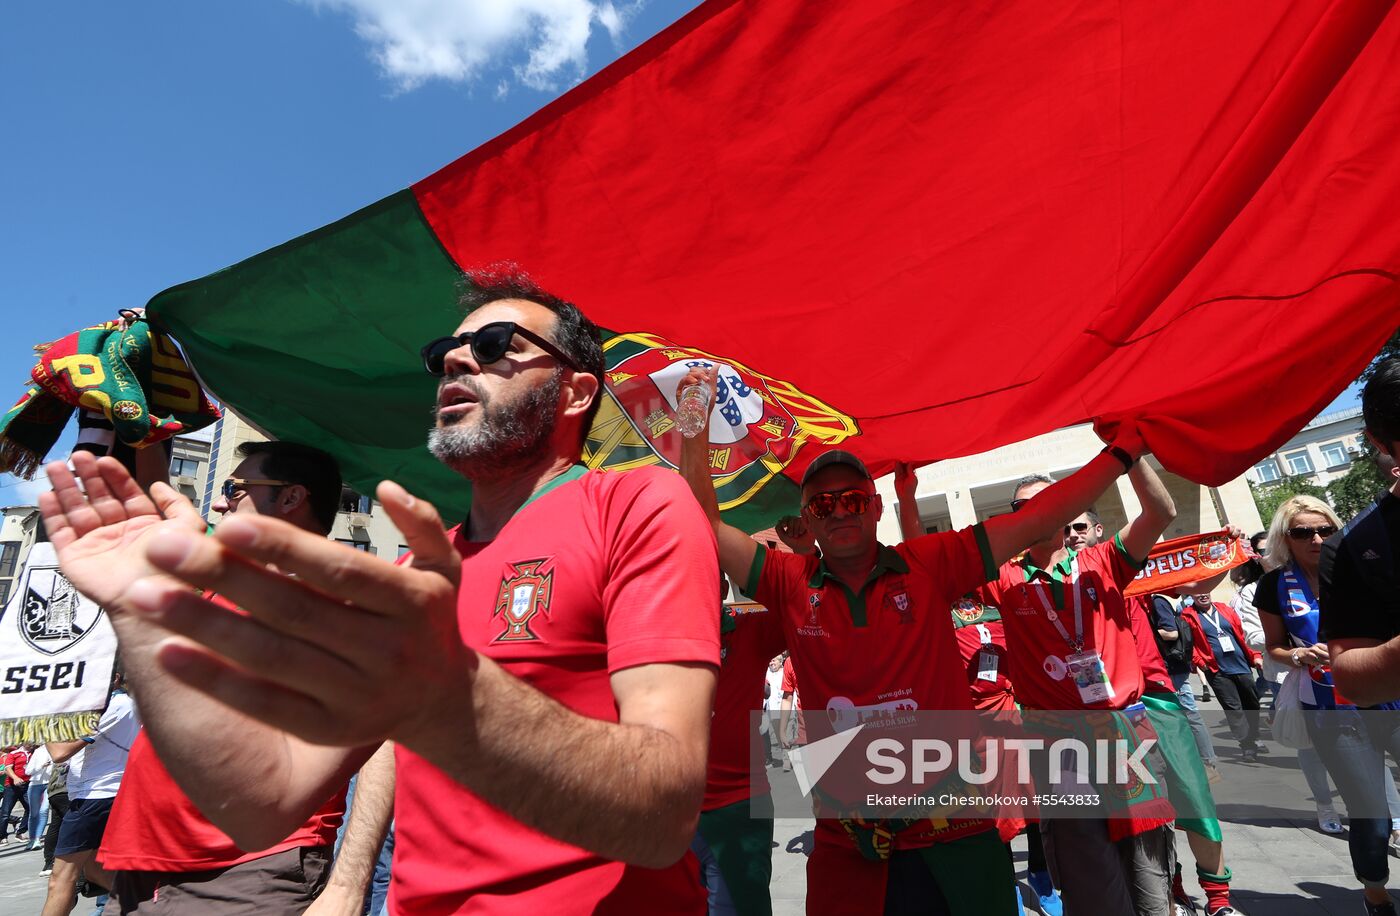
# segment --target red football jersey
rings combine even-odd
[[[233,841],[198,810],[165,768],[143,729],[133,743],[97,856],[99,863],[108,870],[174,872],[197,871],[222,868],[292,848],[333,845],[345,811],[346,787],[342,786],[308,821],[280,843],[263,850],[247,852],[237,847]],[[205,593],[205,597],[225,608],[238,610],[232,602],[217,594]]]
[[[655,467],[620,473],[575,468],[535,494],[491,543],[468,543],[459,527],[451,533],[463,560],[458,605],[462,640],[522,680],[581,715],[610,722],[619,721],[609,676],[622,669],[655,663],[720,663],[718,569],[714,531],[679,475]],[[397,750],[395,862],[389,900],[392,913],[704,913],[705,899],[698,882],[698,864],[690,854],[668,869],[625,866],[522,825],[401,745]]]
[[[4,786],[16,784],[21,780],[28,780],[26,769],[29,754],[23,747],[15,749],[0,756],[0,763],[9,766],[13,771],[16,778],[12,778],[8,771],[4,778]]]
[[[765,610],[737,614],[732,608],[725,608],[724,613],[729,623],[722,623],[721,644],[721,666],[717,685],[712,722],[706,788],[703,810],[712,810],[768,793],[768,783],[752,713],[763,710],[763,691],[768,663],[785,648],[781,624],[777,615]]]
[[[1152,619],[1151,595],[1139,595],[1127,599],[1132,634],[1148,692],[1175,692],[1155,635],[1155,628]]]
[[[999,607],[1007,636],[1011,677],[1018,702],[1030,709],[1071,710],[1086,708],[1122,708],[1139,700],[1145,686],[1122,589],[1135,577],[1142,564],[1128,555],[1118,537],[1073,553],[1050,571],[1031,567],[1027,555],[1002,565],[994,581],[990,581],[980,591],[984,601]],[[1083,650],[1098,651],[1113,692],[1109,701],[1085,704],[1065,661],[1075,650],[1048,618],[1045,607],[1048,602],[1071,637],[1075,633],[1074,608],[1078,602],[1083,622]]]
[[[794,665],[791,656],[784,658],[781,691],[784,695],[792,693],[792,708],[801,710],[801,696],[798,688]]]
[[[899,724],[901,715],[919,710],[970,710],[972,705],[948,607],[992,574],[984,534],[980,526],[960,531],[927,535],[892,547],[880,546],[875,568],[858,594],[830,574],[817,556],[782,553],[760,547],[744,591],[781,616],[791,660],[799,674],[805,715],[825,714],[832,728],[839,731],[864,721],[871,736],[884,723]],[[939,824],[928,830],[912,828],[899,836],[900,845],[909,848],[953,839],[993,828],[992,822],[971,820]],[[818,839],[839,841],[840,829],[826,819],[819,821]]]

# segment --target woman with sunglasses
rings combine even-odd
[[[1321,500],[1306,495],[1292,497],[1279,507],[1269,528],[1263,560],[1267,570],[1255,588],[1254,603],[1260,613],[1268,656],[1293,670],[1279,691],[1297,691],[1313,747],[1341,793],[1350,817],[1349,847],[1354,871],[1364,885],[1367,905],[1372,913],[1394,915],[1385,888],[1388,871],[1386,858],[1392,834],[1392,820],[1385,816],[1387,799],[1395,796],[1394,783],[1381,754],[1371,742],[1356,707],[1334,691],[1327,647],[1318,637],[1318,572],[1323,542],[1338,531],[1341,523],[1333,510]]]

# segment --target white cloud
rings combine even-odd
[[[25,480],[6,473],[0,476],[0,506],[30,506],[37,505],[38,494],[49,491],[50,486],[42,466],[36,473],[33,480]]]
[[[343,12],[353,16],[355,32],[371,46],[371,55],[399,90],[408,91],[431,79],[471,83],[486,71],[500,67],[508,69],[519,82],[531,88],[550,91],[582,80],[587,68],[586,44],[596,25],[608,33],[616,44],[620,39],[633,6],[620,6],[609,0],[299,0],[315,8]]]

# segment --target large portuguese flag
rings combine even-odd
[[[434,384],[419,368],[417,347],[455,327],[458,268],[513,259],[608,328],[608,400],[589,441],[588,462],[617,468],[674,461],[678,447],[668,387],[687,361],[723,362],[725,388],[711,430],[711,469],[734,522],[758,529],[792,503],[801,469],[825,447],[852,448],[880,472],[901,458],[922,462],[977,452],[1090,418],[1105,432],[1133,417],[1165,467],[1204,484],[1232,479],[1330,402],[1396,327],[1400,240],[1400,16],[1380,0],[1251,4],[1101,0],[967,4],[898,0],[714,0],[516,127],[405,190],[314,232],[154,298],[150,313],[177,337],[214,393],[270,433],[331,448],[361,489],[390,476],[458,514],[470,494],[423,449]]]

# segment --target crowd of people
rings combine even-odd
[[[111,894],[104,912],[293,913],[769,913],[774,822],[765,764],[793,765],[754,737],[754,710],[769,711],[761,728],[784,750],[807,741],[803,708],[837,718],[844,710],[1095,711],[1129,738],[1156,737],[1166,784],[1118,810],[1071,818],[881,817],[853,811],[817,820],[806,873],[808,913],[1015,915],[1022,906],[1009,842],[1026,833],[1029,884],[1043,913],[1166,915],[1195,904],[1183,886],[1175,839],[1185,835],[1208,916],[1237,913],[1211,786],[1220,779],[1215,747],[1196,710],[1190,675],[1200,670],[1225,708],[1243,762],[1270,752],[1258,726],[1260,670],[1280,712],[1291,695],[1311,754],[1303,762],[1324,831],[1338,825],[1329,776],[1351,815],[1350,851],[1371,914],[1395,913],[1384,893],[1392,822],[1379,816],[1400,734],[1357,710],[1391,708],[1400,688],[1395,496],[1387,495],[1344,532],[1327,506],[1300,497],[1280,507],[1232,605],[1215,601],[1207,581],[1187,595],[1124,596],[1176,510],[1131,427],[1074,475],[1022,479],[1006,511],[966,530],[925,534],[917,516],[913,468],[896,469],[902,542],[879,544],[875,527],[884,507],[866,465],[852,452],[826,450],[804,468],[800,514],[777,522],[778,546],[727,525],[719,509],[704,437],[682,439],[678,474],[658,467],[592,472],[579,464],[584,438],[602,395],[603,358],[598,329],[573,305],[541,289],[511,264],[468,274],[460,326],[422,347],[424,369],[439,380],[427,448],[473,487],[470,514],[448,529],[431,505],[394,482],[381,483],[376,495],[412,551],[397,565],[328,541],[342,481],[334,458],[309,445],[273,441],[245,446],[213,509],[224,517],[210,537],[196,509],[166,483],[136,479],[116,460],[81,454],[50,466],[41,512],[67,578],[111,614],[134,699],[118,688],[95,736],[48,747],[50,811],[67,763],[67,812],[57,830],[46,915],[71,911],[78,879]],[[1383,367],[1364,394],[1368,432],[1385,455],[1400,447],[1400,362]],[[1125,473],[1142,509],[1117,532],[1106,531],[1092,504]],[[5,813],[39,775],[23,749],[5,756]],[[717,368],[698,360],[678,386],[717,387]],[[736,592],[763,609],[724,604]]]

